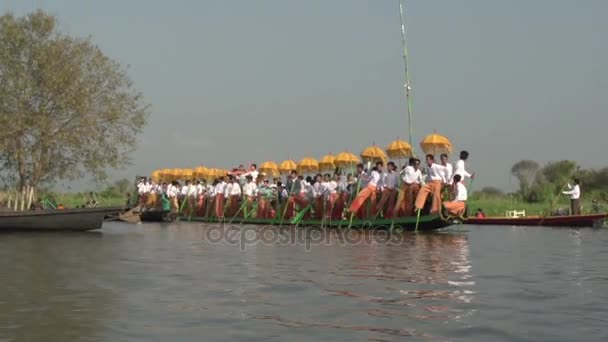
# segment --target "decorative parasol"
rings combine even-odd
[[[260,171],[271,177],[277,177],[280,173],[279,168],[275,162],[271,161],[267,161],[267,162],[262,163],[259,168]]]
[[[303,159],[298,163],[297,168],[298,172],[303,173],[309,173],[316,172],[319,170],[319,166],[318,162],[314,159],[309,157],[307,157]]]
[[[190,180],[193,178],[194,172],[192,169],[183,169],[182,171],[181,178],[184,180]]]
[[[194,177],[199,179],[201,178],[205,178],[207,175],[209,171],[208,169],[202,166],[198,166],[194,171]]]
[[[398,139],[388,145],[386,151],[389,157],[395,159],[403,159],[408,158],[412,156],[412,146],[405,141]]]
[[[385,153],[382,149],[375,145],[373,145],[364,149],[360,154],[362,158],[365,162],[375,162],[379,161],[386,162],[388,158],[387,157]]]
[[[297,169],[297,165],[294,161],[290,160],[284,160],[278,167],[279,171],[283,174],[287,174],[293,170],[295,170]]]
[[[452,145],[450,141],[445,137],[436,133],[427,136],[421,141],[420,145],[425,154],[431,154],[435,155],[444,153],[449,154],[452,152]]]
[[[336,166],[334,162],[335,161],[335,157],[331,154],[324,156],[319,162],[319,170],[324,171],[332,171],[334,170]]]
[[[152,172],[151,177],[152,181],[158,183],[161,179],[161,170],[156,170]]]
[[[344,168],[349,167],[353,168],[355,165],[361,162],[359,158],[355,155],[349,152],[342,152],[335,156],[334,163],[336,166]]]

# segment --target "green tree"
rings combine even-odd
[[[59,31],[57,19],[41,10],[23,17],[7,14],[0,17],[0,130],[0,167],[22,187],[28,185],[36,187],[42,184],[51,184],[58,180],[71,180],[90,174],[100,179],[104,179],[106,169],[122,167],[129,163],[129,154],[135,147],[137,134],[141,132],[147,121],[148,107],[121,65],[108,57],[88,38],[71,37]]]
[[[563,161],[551,162],[545,165],[542,169],[540,173],[543,177],[543,181],[548,183],[552,185],[554,189],[553,191],[555,192],[559,191],[563,188],[565,184],[569,182],[575,174],[579,168],[576,162],[571,161],[567,160],[561,160]]]
[[[478,194],[482,197],[488,197],[493,198],[500,197],[504,196],[504,192],[499,189],[495,187],[490,186],[486,186],[480,190]]]
[[[524,198],[528,196],[531,188],[535,183],[540,167],[538,163],[534,161],[530,160],[521,160],[512,166],[511,173],[518,179],[520,188],[520,195]]]

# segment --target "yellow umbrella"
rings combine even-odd
[[[334,159],[334,164],[339,167],[355,167],[353,166],[359,163],[360,163],[360,159],[355,155],[349,152],[342,152],[337,155]]]
[[[408,158],[412,156],[412,148],[410,144],[402,140],[398,139],[388,145],[386,151],[389,157],[395,159],[403,159]]]
[[[182,170],[176,168],[171,170],[171,180],[176,180],[180,178],[182,173]]]
[[[290,160],[284,160],[278,167],[279,171],[284,174],[286,174],[292,171],[297,169],[297,165],[294,161]]]
[[[436,133],[427,136],[421,141],[420,145],[425,154],[440,154],[444,153],[449,154],[452,152],[452,145],[450,141],[445,137]]]
[[[151,177],[152,181],[156,182],[157,184],[161,179],[161,175],[160,177],[161,171],[162,170],[156,170],[152,172]]]
[[[380,161],[385,162],[387,161],[387,157],[385,153],[382,149],[375,145],[373,145],[366,148],[362,151],[360,155],[365,162],[375,162]]]
[[[308,157],[307,157],[303,159],[298,163],[297,168],[298,172],[302,173],[306,173],[317,172],[319,168],[319,164],[318,163],[315,159]]]
[[[197,178],[204,178],[206,177],[209,170],[203,166],[198,166],[194,171],[194,177]]]
[[[272,161],[269,161],[262,163],[259,168],[260,172],[264,173],[271,177],[277,177],[280,173],[279,169],[277,165],[277,164]]]
[[[319,169],[322,171],[330,171],[334,170],[336,166],[334,162],[335,158],[333,155],[330,154],[325,156],[319,161]]]
[[[182,171],[181,178],[184,180],[191,180],[194,174],[194,171],[191,169],[183,169]]]

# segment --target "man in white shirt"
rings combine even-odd
[[[225,194],[226,186],[225,177],[221,177],[216,185],[214,189],[215,196],[214,201],[214,213],[217,218],[224,218],[224,212]]]
[[[432,201],[430,213],[435,214],[439,213],[441,206],[441,193],[442,187],[446,182],[444,177],[445,173],[445,167],[435,163],[434,155],[430,154],[426,156],[426,161],[428,168],[427,176],[428,180],[427,184],[420,190],[416,198],[415,207],[418,210],[422,210],[425,206],[428,195],[432,195]]]
[[[236,176],[230,176],[229,183],[226,188],[226,197],[229,201],[228,206],[228,215],[231,217],[236,216],[239,209],[239,203],[242,193],[240,185],[237,181]]]
[[[368,177],[365,177],[365,174],[361,174],[361,178],[367,178],[368,182],[366,187],[358,193],[356,197],[351,204],[349,211],[353,214],[357,215],[358,218],[363,218],[366,216],[364,212],[359,210],[369,198],[371,202],[371,208],[376,208],[376,201],[377,187],[380,180],[384,165],[382,161],[378,161]]]
[[[445,202],[444,201],[443,205],[449,214],[455,216],[461,216],[465,214],[466,208],[466,203],[468,196],[467,190],[465,186],[462,181],[462,177],[459,175],[454,175],[453,180],[453,194],[454,200]]]
[[[396,216],[410,216],[414,214],[414,202],[422,184],[422,174],[419,168],[420,166],[420,160],[416,158],[410,158],[407,166],[403,170],[401,190],[395,205],[394,214]]]
[[[257,193],[257,185],[253,179],[252,175],[248,175],[244,178],[246,178],[246,183],[243,188],[244,200],[248,202],[245,208],[245,215],[247,218],[253,209],[253,204],[255,200]]]
[[[253,180],[253,181],[257,181],[258,175],[259,177],[259,173],[257,170],[257,164],[252,164],[250,167],[249,171],[241,175],[241,178],[246,179],[247,176],[251,176]]]
[[[397,183],[397,177],[396,166],[394,162],[391,161],[387,163],[387,172],[383,173],[380,184],[381,192],[382,193],[381,198],[376,209],[376,212],[381,214],[383,217],[388,218],[392,217],[393,211],[395,204],[395,200],[397,193],[396,189]]]
[[[469,152],[464,150],[460,152],[460,159],[456,164],[454,172],[454,176],[455,175],[457,174],[461,176],[462,180],[463,181],[468,178],[473,179],[475,175],[473,172],[472,174],[466,171],[465,164],[469,156]]]
[[[581,193],[580,188],[580,181],[577,177],[573,179],[574,187],[567,183],[568,191],[563,191],[563,194],[570,196],[571,202],[571,215],[581,215],[581,210],[580,197]]]
[[[448,155],[444,153],[440,155],[441,165],[444,167],[443,172],[443,176],[445,181],[445,185],[450,185],[452,184],[453,172],[453,168],[452,164],[448,162]]]

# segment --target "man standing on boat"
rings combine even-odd
[[[381,180],[380,184],[381,192],[381,198],[376,211],[380,213],[386,218],[391,218],[395,204],[397,179],[396,166],[394,162],[391,161],[387,163],[387,172],[383,174]]]
[[[572,187],[570,183],[567,184],[568,190],[562,193],[570,196],[571,202],[571,215],[580,215],[581,213],[580,194],[581,196],[580,187],[580,181],[577,177],[573,179],[574,185]]]
[[[372,171],[369,177],[369,181],[366,187],[360,192],[352,203],[349,209],[351,213],[356,215],[369,198],[371,202],[371,207],[374,211],[373,215],[375,215],[376,203],[376,193],[378,184],[380,180],[383,169],[383,161],[378,161]],[[363,177],[363,173],[361,176]]]
[[[474,173],[470,173],[466,171],[465,164],[469,156],[469,155],[468,151],[464,150],[460,152],[460,159],[456,164],[454,175],[459,175],[462,177],[462,181],[463,181],[468,178],[473,179],[474,179],[475,175]]]
[[[447,184],[447,180],[444,177],[445,171],[445,167],[435,163],[434,155],[428,153],[426,160],[428,168],[427,175],[428,181],[426,185],[422,187],[418,194],[415,203],[416,210],[422,210],[425,206],[427,198],[430,194],[432,197],[431,214],[438,214],[441,208],[441,192],[443,184]]]
[[[411,216],[414,212],[414,202],[420,189],[422,182],[422,174],[419,168],[420,164],[420,160],[416,158],[410,158],[407,166],[403,168],[402,187],[395,205],[394,214],[397,216]]]

